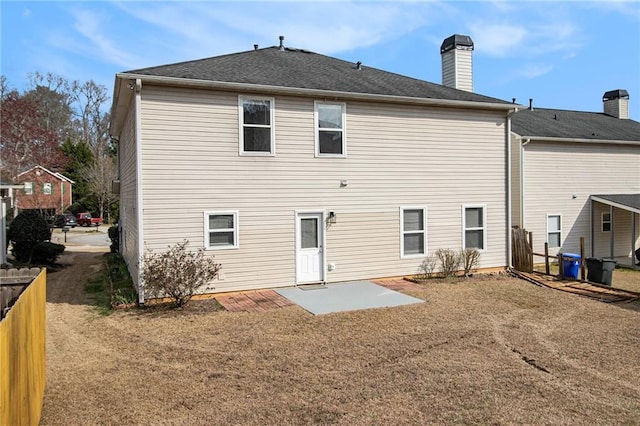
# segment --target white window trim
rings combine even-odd
[[[45,182],[44,184],[43,182],[43,194],[46,195],[52,195],[53,193],[53,184],[49,182]],[[46,190],[47,186],[49,187],[49,191]]]
[[[428,235],[427,230],[427,206],[421,205],[423,206],[400,206],[399,210],[400,218],[400,255],[401,259],[409,258],[421,258],[427,256],[428,250],[428,243],[427,239]],[[404,210],[422,210],[423,214],[423,227],[422,231],[404,231]],[[423,253],[415,254],[404,254],[404,238],[405,234],[417,234],[419,233],[423,233],[424,239]]]
[[[464,251],[466,248],[466,231],[479,230],[483,230],[483,249],[476,248],[472,248],[481,253],[487,252],[488,229],[487,218],[487,204],[463,204],[461,209],[462,219],[462,247]],[[466,228],[466,208],[482,208],[483,215],[482,219],[483,227]]]
[[[233,210],[231,211],[204,211],[203,216],[204,224],[203,222],[204,234],[204,250],[218,250],[239,249],[239,222],[238,217],[239,215],[237,210]],[[210,215],[233,215],[234,221],[234,228],[229,230],[233,230],[234,234],[234,241],[233,245],[219,246],[210,246],[210,239],[209,218]],[[224,231],[223,229],[218,231]]]
[[[314,121],[315,143],[315,157],[342,158],[347,158],[347,141],[346,118],[346,103],[336,102],[314,101]],[[319,128],[319,122],[318,105],[337,105],[341,106],[342,112],[342,129],[339,130],[342,132],[342,154],[319,153],[319,134],[320,130],[332,131],[336,131],[339,129]]]
[[[601,232],[604,233],[610,233],[612,228],[612,217],[610,212],[602,212],[601,215]],[[607,223],[609,224],[609,231],[604,230],[604,224]],[[605,221],[604,216],[605,214],[610,215],[608,221]]]
[[[276,155],[275,126],[275,98],[271,97],[242,95],[238,95],[238,100],[239,148],[239,156],[255,156],[272,157]],[[254,127],[270,128],[270,135],[271,143],[270,152],[244,151],[244,114],[243,103],[245,100],[260,101],[270,101],[270,126],[260,125],[250,125]]]
[[[25,182],[24,185],[24,189],[25,195],[33,195],[33,182]]]
[[[553,213],[551,214],[547,214],[546,217],[546,231],[547,229],[546,237],[546,241],[548,245],[549,243],[549,248],[558,248],[562,246],[563,236],[562,229],[563,227],[562,222],[562,214],[557,213]],[[560,229],[558,230],[552,230],[552,232],[549,228],[549,217],[557,217],[555,216],[559,217],[560,225]],[[550,242],[549,241],[549,235],[551,232],[560,234],[559,242],[559,246],[551,246]]]

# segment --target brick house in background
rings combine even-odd
[[[51,171],[41,166],[36,166],[28,170],[19,174],[16,178],[17,182],[25,185],[24,190],[18,190],[14,195],[16,199],[15,207],[19,210],[30,209],[37,209],[45,211],[49,214],[62,214],[72,203],[72,180],[59,173]]]

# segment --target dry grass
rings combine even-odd
[[[295,306],[261,313],[235,313],[216,311],[213,302],[201,301],[182,311],[136,310],[97,316],[82,296],[72,291],[100,255],[76,254],[71,267],[49,276],[48,331],[48,380],[42,424],[415,424],[438,423],[495,424],[640,424],[640,332],[640,302],[617,306],[535,286],[507,277],[426,285],[411,295],[427,300],[427,304],[315,316]]]

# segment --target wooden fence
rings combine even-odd
[[[533,234],[521,228],[512,228],[512,261],[514,269],[524,272],[533,272]]]
[[[550,276],[550,259],[556,259],[559,265],[563,265],[564,260],[575,261],[574,257],[566,257],[562,252],[557,255],[549,255],[548,243],[544,243],[544,253],[535,253],[533,250],[533,233],[521,228],[512,228],[512,260],[513,268],[518,271],[532,273],[534,270],[534,256],[544,257],[545,273]],[[585,258],[584,237],[580,237],[580,262],[579,260],[580,279],[585,281]],[[564,268],[560,266],[558,273],[558,279],[564,280]]]
[[[0,322],[0,425],[38,425],[40,420],[45,387],[46,371],[45,361],[46,311],[46,270],[42,269],[35,278],[26,278],[30,281],[12,306],[8,307],[6,315]],[[6,273],[0,279],[1,289],[9,280],[9,285],[16,285],[20,278],[15,274],[9,279]]]

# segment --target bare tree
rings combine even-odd
[[[112,192],[112,182],[117,176],[117,170],[115,160],[116,159],[110,156],[105,155],[96,158],[93,164],[82,169],[82,173],[87,181],[88,191],[94,195],[98,201],[99,213],[102,218],[106,212],[109,217],[105,218],[107,222],[111,222],[110,213],[110,205],[117,199],[117,195]]]
[[[96,158],[103,156],[109,153],[109,145],[110,141],[108,129],[109,123],[109,114],[102,109],[109,99],[106,87],[95,83],[91,80],[82,84],[76,81],[73,84],[73,90],[74,102],[76,106],[76,118],[81,140],[87,143],[91,148]]]

